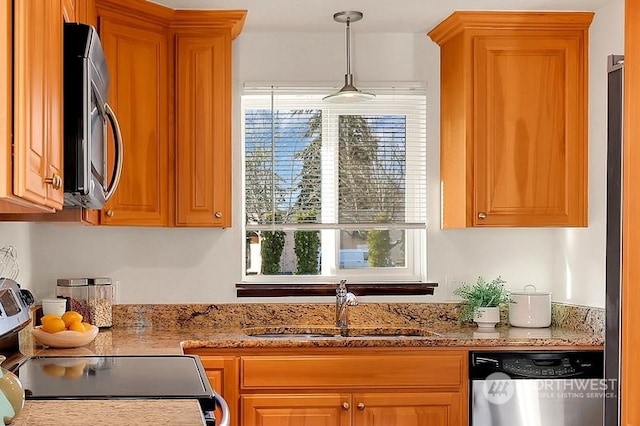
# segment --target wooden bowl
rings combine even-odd
[[[32,330],[32,335],[36,341],[44,345],[54,348],[74,348],[86,345],[95,339],[99,331],[98,327],[92,325],[90,330],[84,332],[70,331],[68,330],[55,333],[49,333],[40,329],[40,326],[36,327]]]

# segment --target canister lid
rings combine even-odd
[[[546,296],[551,295],[551,292],[540,292],[536,291],[536,287],[533,285],[527,285],[521,290],[510,290],[510,294],[513,295],[539,296]]]
[[[57,285],[60,286],[64,287],[81,286],[87,286],[88,284],[88,279],[86,278],[64,278],[60,279],[57,279]]]
[[[88,285],[111,285],[111,278],[105,277],[102,277],[98,278],[88,278]]]

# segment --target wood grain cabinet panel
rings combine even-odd
[[[210,226],[227,227],[231,225],[231,38],[228,30],[210,36],[200,35],[177,35],[176,46],[177,127],[176,158],[177,189],[176,196],[176,226]]]
[[[351,413],[350,408],[351,394],[319,394],[284,394],[270,395],[266,394],[250,395],[243,395],[241,399],[242,413],[241,425],[248,426],[347,426],[351,425]]]
[[[212,384],[218,389],[224,389],[223,395],[231,408],[231,426],[309,425],[314,426],[401,426],[418,425],[441,426],[462,426],[467,424],[468,383],[467,364],[468,352],[461,350],[420,350],[363,348],[359,350],[354,348],[331,350],[327,353],[321,349],[287,349],[284,355],[281,350],[271,355],[259,355],[259,351],[240,352],[233,356],[217,355],[215,349],[186,349],[185,353],[199,355]]]
[[[124,144],[123,168],[119,187],[101,212],[101,224],[108,225],[166,226],[169,222],[169,169],[168,162],[169,140],[168,113],[168,44],[167,35],[161,30],[141,28],[126,20],[120,21],[103,17],[100,22],[100,34],[111,78],[109,101],[119,120]],[[109,163],[113,163],[113,153],[109,152]],[[110,141],[109,148],[114,148]]]
[[[481,226],[586,226],[588,188],[587,159],[588,28],[593,17],[593,13],[463,12],[456,12],[430,32],[429,36],[441,46],[441,183],[443,206],[442,226],[446,228]]]
[[[354,394],[353,401],[353,425],[362,426],[418,425],[441,426],[455,426],[462,425],[463,407],[462,394],[450,392],[444,393],[434,393],[400,392],[398,393],[376,393]]]
[[[78,21],[78,2],[81,0],[62,0],[62,8],[64,20],[67,22],[74,22]]]
[[[13,18],[13,194],[34,204],[56,209],[62,208],[63,198],[63,180],[62,87],[63,15],[60,0],[27,0],[14,3]]]
[[[357,387],[372,387],[380,385],[403,387],[409,386],[432,387],[458,387],[462,385],[462,370],[464,363],[464,354],[460,353],[417,355],[405,355],[400,363],[397,355],[372,355],[368,356],[343,354],[337,355],[275,356],[241,356],[241,388],[246,389],[264,388],[278,389],[323,388],[340,386]],[[438,369],[425,369],[424,365],[437,365]]]

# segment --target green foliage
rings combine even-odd
[[[261,270],[262,274],[269,275],[277,275],[281,273],[280,262],[285,242],[285,231],[263,231],[261,234],[261,260],[262,258]],[[277,223],[281,221],[281,213],[277,211],[275,212],[271,212],[266,215],[266,219],[268,222]]]
[[[318,255],[320,247],[320,235],[319,231],[294,231],[294,240],[295,244],[294,248],[297,258],[297,265],[296,274],[301,275],[313,275],[318,274]],[[298,222],[302,223],[315,220],[316,216],[315,210],[306,214],[303,212],[298,212],[297,217]]]
[[[479,308],[484,307],[500,307],[510,302],[511,300],[507,289],[504,288],[505,281],[499,276],[491,282],[486,282],[483,277],[479,276],[476,283],[472,285],[464,283],[453,292],[464,299],[459,306],[461,307],[460,320],[463,322],[471,320]]]
[[[393,266],[391,255],[391,250],[396,244],[392,243],[389,230],[371,230],[366,233],[367,244],[369,251],[368,263],[372,267],[388,267]],[[389,215],[382,213],[374,219],[374,222],[385,223],[389,221]]]
[[[391,255],[391,242],[389,230],[372,230],[367,232],[367,242],[369,250],[369,256],[368,261],[370,266],[375,267],[387,267],[392,266]]]
[[[285,231],[264,231],[262,234],[261,255],[262,261],[261,269],[262,274],[269,275],[278,275],[280,272],[280,261],[284,246],[285,240]]]

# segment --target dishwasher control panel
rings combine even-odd
[[[514,352],[479,351],[470,353],[470,378],[485,378],[490,374],[496,372],[504,373],[514,378],[586,378],[602,376],[604,365],[602,351],[520,351]]]

